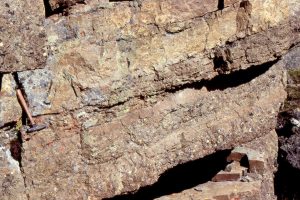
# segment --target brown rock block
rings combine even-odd
[[[30,69],[43,68],[46,62],[47,54],[45,47],[46,43],[46,35],[43,23],[45,16],[43,1],[27,0],[16,1],[2,0],[0,4],[0,31],[1,35],[0,44],[0,72],[8,72],[29,70]]]
[[[231,181],[239,181],[241,177],[241,174],[240,173],[228,172],[222,171],[218,173],[212,180],[212,181],[216,182]]]
[[[212,181],[218,182],[227,181],[238,181],[243,177],[241,176],[245,176],[247,172],[247,168],[240,166],[240,163],[234,161],[234,162],[226,166],[226,169],[221,171],[213,177]]]
[[[44,130],[37,133],[36,137],[32,137],[28,142],[22,143],[26,152],[23,156],[23,167],[27,189],[26,189],[31,199],[45,199],[49,198],[60,199],[79,199],[84,197],[88,198],[87,183],[87,176],[85,176],[85,171],[87,167],[82,161],[80,153],[80,135],[67,131],[63,131],[64,135],[44,128]],[[58,141],[57,138],[61,138]],[[63,137],[67,135],[64,139]]]
[[[248,143],[243,145],[244,147],[254,149],[262,154],[264,154],[264,170],[260,172],[259,170],[260,174],[256,174],[253,178],[257,180],[258,178],[262,179],[262,182],[261,193],[265,200],[272,200],[277,198],[274,194],[274,174],[277,170],[277,165],[278,141],[277,133],[273,129],[271,132],[260,138],[258,138]]]
[[[254,173],[258,173],[262,174],[264,172],[265,168],[265,162],[266,160],[263,153],[255,150],[243,147],[236,147],[228,157],[227,160],[230,161],[235,161],[240,162],[242,158],[243,158],[246,156],[249,163],[249,172]]]
[[[49,103],[42,109],[33,102],[31,106],[35,114],[44,114],[61,112],[65,109],[70,110],[77,109],[83,106],[99,106],[103,107],[112,106],[139,96],[145,96],[163,93],[165,88],[171,88],[213,78],[219,74],[229,74],[234,71],[248,68],[252,66],[275,60],[284,53],[295,42],[300,41],[292,27],[285,25],[279,26],[234,42],[211,50],[209,54],[193,54],[204,50],[206,38],[202,34],[204,27],[208,28],[204,21],[200,21],[192,28],[179,33],[172,37],[156,34],[151,41],[138,39],[133,42],[121,42],[109,41],[100,46],[92,42],[89,46],[83,45],[90,42],[83,38],[72,42],[61,43],[58,59],[51,66],[51,75],[43,75],[39,72],[33,73],[24,79],[25,82],[35,82],[35,89],[30,85],[26,85],[25,90],[29,99],[36,99],[41,96],[40,105],[44,101]],[[66,38],[73,38],[80,33],[72,32],[89,18],[81,16],[82,20],[74,16],[70,16],[72,25],[63,25],[68,22],[64,19],[58,24],[52,24],[49,33],[49,40],[60,42]],[[91,28],[86,24],[78,29],[86,30]],[[48,82],[47,87],[40,83],[42,78]],[[115,28],[106,33],[110,36],[113,36]],[[186,54],[194,55],[190,58],[180,56]],[[176,44],[176,41],[181,41],[187,45]],[[76,25],[79,19],[80,25]],[[162,49],[170,49],[163,52]],[[230,57],[226,57],[225,51]],[[54,27],[59,30],[53,31]],[[174,61],[180,58],[181,61]],[[209,58],[212,53],[213,58]],[[97,55],[102,55],[100,59]],[[96,38],[101,37],[92,35]],[[292,40],[293,36],[297,39]],[[113,40],[108,38],[104,40]],[[130,49],[129,53],[126,49]]]

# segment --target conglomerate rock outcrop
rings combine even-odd
[[[27,1],[30,13],[15,16],[21,23],[17,28],[34,19],[25,32],[4,32],[5,38],[15,34],[23,37],[25,47],[20,48],[14,41],[10,51],[6,50],[4,59],[25,51],[22,62],[16,57],[9,62],[0,66],[2,72],[1,79],[6,92],[1,91],[0,114],[1,135],[5,138],[1,142],[1,148],[14,152],[10,142],[27,122],[21,118],[21,111],[12,89],[16,83],[21,87],[37,123],[48,123],[48,128],[30,135],[21,142],[19,162],[20,170],[14,173],[16,177],[23,176],[23,188],[19,189],[20,196],[26,194],[29,199],[101,199],[135,191],[142,187],[155,183],[162,173],[177,165],[201,158],[219,150],[230,149],[269,134],[275,127],[279,108],[286,97],[286,74],[281,59],[285,55],[300,41],[299,21],[300,3],[296,0],[285,1],[277,0],[264,1],[260,0],[228,0],[223,1],[211,0],[196,1],[192,0],[155,0],[121,1],[94,0],[78,1]],[[3,194],[3,198],[10,199],[14,190],[16,186],[10,185]],[[45,38],[33,39],[41,30],[45,30]],[[11,28],[9,19],[1,16],[5,22],[7,30]],[[7,170],[0,173],[7,174],[13,169],[6,166]],[[33,54],[27,55],[27,47],[32,49]],[[43,2],[46,10],[39,9]],[[6,5],[1,3],[0,7],[1,11]],[[8,72],[16,72],[13,77]],[[42,14],[45,18],[41,22]]]

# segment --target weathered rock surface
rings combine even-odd
[[[237,199],[248,200],[273,200],[277,198],[274,196],[273,179],[273,173],[276,169],[275,163],[276,163],[278,147],[278,139],[275,131],[274,130],[269,133],[264,136],[265,137],[258,138],[237,148],[233,150],[231,154],[228,158],[228,160],[235,159],[239,160],[240,159],[239,155],[249,155],[253,158],[258,156],[262,161],[264,165],[264,171],[259,173],[261,175],[251,172],[251,159],[249,159],[249,173],[244,174],[243,178],[235,181],[225,180],[218,180],[218,182],[208,182],[197,186],[191,189],[185,190],[179,193],[165,196],[156,199],[159,200],[175,200],[180,199],[184,200],[191,199],[200,200],[204,199],[227,200]]]
[[[165,90],[204,79],[210,79],[219,74],[215,71],[229,72],[275,60],[287,51],[289,47],[298,42],[300,37],[293,24],[287,20],[293,9],[297,10],[298,6],[292,7],[292,2],[273,1],[269,7],[277,7],[276,11],[268,9],[261,9],[261,1],[251,1],[252,9],[251,27],[246,30],[237,30],[237,13],[244,9],[241,3],[234,4],[221,11],[217,11],[217,1],[205,1],[205,7],[199,3],[184,1],[143,1],[140,8],[130,7],[127,2],[113,4],[90,2],[86,5],[74,8],[68,18],[46,19],[46,26],[49,43],[55,55],[49,57],[49,68],[45,68],[44,80],[50,81],[47,74],[52,73],[55,78],[47,85],[39,84],[40,74],[32,75],[28,79],[37,84],[37,90],[32,90],[32,84],[27,90],[28,99],[35,99],[35,94],[43,92],[44,98],[31,104],[33,110],[36,115],[61,112],[66,109],[71,110],[89,106],[107,107],[122,103],[134,98],[164,93]],[[172,33],[166,29],[170,26],[179,26],[179,30]],[[220,56],[220,52],[227,52],[228,57]],[[102,5],[106,9],[100,9]]]
[[[13,60],[7,65],[2,65],[1,71],[18,71],[18,77],[36,121],[44,121],[49,125],[47,129],[31,135],[29,140],[24,141],[21,163],[27,194],[32,199],[100,199],[135,191],[144,186],[153,184],[163,172],[179,164],[198,159],[219,150],[232,148],[265,136],[275,127],[278,110],[285,98],[286,77],[281,59],[294,46],[300,42],[299,19],[300,5],[297,0],[284,1],[278,0],[265,1],[259,0],[244,1],[232,0],[225,1],[223,6],[216,0],[193,1],[151,0],[110,2],[105,0],[88,0],[83,4],[79,1],[71,1],[65,5],[66,1],[43,1],[53,11],[62,6],[62,12],[52,12],[43,22],[41,17],[44,13],[39,1],[36,7],[27,8],[34,20],[27,32],[20,34],[25,36],[24,43],[34,52],[31,57],[22,54],[23,64],[14,65],[18,59]],[[0,120],[5,119],[5,123],[14,122],[19,113],[15,112],[11,117],[11,109],[0,111]],[[43,37],[32,40],[25,39],[41,32],[42,21],[47,39],[46,44]],[[262,181],[253,184],[254,189],[259,191],[266,184]],[[43,57],[42,49],[45,45],[49,46],[48,57]],[[266,187],[270,187],[271,179],[267,179]],[[26,24],[30,17],[20,21]],[[3,79],[2,85],[8,85],[7,81]],[[260,197],[266,197],[266,193],[260,193]],[[27,55],[26,47],[21,52]],[[272,169],[264,168],[268,172],[272,173]],[[41,11],[35,14],[37,8]],[[43,68],[32,70],[24,69]]]
[[[104,112],[119,114],[113,119],[99,117],[98,121],[103,120],[101,125],[95,126],[86,130],[76,130],[71,126],[76,126],[72,117],[61,119],[63,124],[59,127],[41,132],[24,144],[24,169],[28,182],[28,186],[33,190],[31,195],[40,194],[43,189],[46,194],[59,193],[53,189],[60,185],[59,192],[65,193],[68,187],[79,189],[82,184],[82,176],[86,179],[89,187],[88,194],[97,198],[109,197],[122,192],[135,190],[142,186],[154,183],[164,171],[180,163],[199,158],[205,155],[212,153],[217,149],[231,148],[237,144],[249,141],[269,131],[276,125],[276,113],[281,101],[284,101],[285,93],[281,75],[282,71],[274,66],[271,70],[247,84],[234,88],[229,88],[221,92],[217,90],[209,92],[205,89],[200,90],[188,89],[166,95],[163,99],[152,97],[154,103],[147,106],[142,104],[150,104],[145,101],[141,100],[139,109],[129,110],[128,106],[121,106],[120,111],[113,109],[108,109]],[[45,182],[37,172],[38,171],[45,175],[46,171],[53,179],[49,182]],[[62,131],[66,128],[71,128],[71,132]],[[62,174],[67,174],[67,172],[71,174],[63,178]],[[83,113],[75,113],[76,118]],[[53,121],[58,122],[58,118],[54,117]],[[54,177],[59,176],[58,180]]]
[[[6,200],[13,200],[11,199],[22,200],[27,199],[26,193],[26,189],[24,184],[24,180],[19,167],[19,163],[11,156],[11,154],[10,150],[6,148],[1,145],[0,148],[0,171],[1,175],[0,179],[1,189],[0,191],[1,199]]]
[[[19,119],[21,118],[22,114],[21,108],[16,97],[15,90],[16,85],[13,78],[10,74],[5,74],[1,77],[2,81],[0,95],[1,100],[0,103],[0,128],[7,124],[11,122],[15,122]]]
[[[41,0],[35,1],[30,0],[18,1],[2,0],[0,4],[0,32],[1,36],[0,41],[0,72],[5,72],[20,71],[44,67],[47,58],[46,39],[46,33],[43,25],[45,9]]]
[[[278,131],[281,137],[280,141],[281,145],[281,151],[282,155],[291,165],[291,166],[300,170],[300,151],[299,147],[300,143],[300,108],[299,104],[300,100],[300,86],[299,88],[300,80],[300,48],[299,46],[292,49],[289,54],[285,55],[283,59],[284,66],[288,71],[287,76],[288,74],[288,83],[287,87],[288,97],[279,116]]]
[[[284,66],[288,72],[288,79],[287,90],[288,96],[284,104],[278,117],[277,131],[279,136],[279,143],[280,147],[278,160],[279,164],[278,172],[276,174],[276,189],[278,197],[278,200],[289,199],[300,199],[300,194],[299,190],[297,186],[299,182],[300,174],[300,128],[300,103],[300,89],[299,85],[300,81],[300,47],[297,46],[291,50],[283,59]]]
[[[162,197],[155,200],[177,200],[179,199],[186,200],[190,199],[199,200],[207,199],[212,200],[233,200],[237,199],[248,200],[257,200],[262,199],[260,195],[260,191],[261,183],[258,181],[254,181],[249,183],[245,182],[235,182],[230,181],[226,182],[219,182],[215,183],[213,182],[209,182],[198,187],[183,192],[179,194],[175,194],[168,196]]]

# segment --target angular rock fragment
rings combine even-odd
[[[226,165],[226,169],[221,171],[213,177],[212,181],[216,182],[229,181],[237,181],[241,180],[241,178],[247,174],[247,168],[245,167],[240,166],[240,163],[235,161],[233,162],[227,166]]]
[[[247,159],[246,159],[249,163],[249,172],[254,173],[263,173],[265,169],[264,163],[265,161],[264,155],[260,152],[255,150],[242,147],[238,147],[234,149],[231,154],[228,158],[228,161],[235,161],[240,162],[246,155]]]

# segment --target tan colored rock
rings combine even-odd
[[[30,0],[18,1],[2,0],[0,6],[0,25],[1,23],[0,31],[1,35],[0,44],[0,72],[5,72],[20,71],[39,68],[43,68],[46,62],[47,54],[45,45],[46,41],[46,34],[43,25],[43,21],[45,13],[43,2],[40,0],[36,1]]]
[[[232,43],[212,50],[213,58],[210,58],[210,54],[201,55],[161,68],[157,68],[145,71],[141,69],[130,71],[125,66],[117,69],[118,62],[110,58],[105,61],[105,68],[98,66],[97,56],[91,56],[94,52],[101,54],[102,51],[109,49],[111,50],[106,52],[112,56],[118,51],[118,46],[112,43],[98,49],[97,45],[92,45],[82,48],[83,43],[72,42],[63,56],[59,57],[58,63],[54,62],[55,65],[53,70],[48,68],[40,71],[20,73],[20,77],[24,80],[25,91],[32,109],[35,114],[42,114],[62,112],[65,109],[69,110],[81,108],[83,106],[93,106],[97,105],[103,107],[111,106],[139,96],[149,96],[161,93],[166,89],[179,86],[183,84],[187,84],[204,79],[212,78],[218,75],[216,72],[227,74],[236,70],[249,68],[252,65],[256,65],[275,60],[286,52],[293,43],[299,41],[300,37],[293,41],[290,36],[293,32],[292,27],[286,26],[280,26],[269,30]],[[30,84],[32,81],[36,83],[34,90]],[[220,57],[217,52],[223,52]],[[224,52],[227,52],[228,56],[224,56]],[[40,99],[34,103],[34,99]],[[127,48],[126,45],[121,48]],[[275,41],[270,43],[270,40]]]
[[[183,192],[179,194],[175,194],[163,197],[158,198],[155,200],[175,200],[179,199],[186,200],[190,199],[199,200],[209,199],[210,200],[257,200],[262,199],[259,192],[260,188],[260,181],[251,182],[251,183],[229,181],[227,182],[209,182],[197,187]]]
[[[38,133],[36,137],[31,138],[29,142],[25,142],[23,145],[26,150],[22,162],[24,166],[26,186],[26,190],[31,199],[45,199],[49,198],[60,199],[88,199],[89,192],[88,190],[89,186],[88,179],[85,172],[88,165],[83,160],[81,154],[80,135],[75,132],[65,131],[61,135],[55,132],[45,130]],[[27,151],[30,146],[31,150]]]
[[[183,1],[174,3],[174,1],[142,1],[140,11],[128,6],[127,2],[112,3],[91,1],[84,5],[79,5],[72,7],[71,14],[66,18],[62,17],[56,20],[47,19],[46,24],[48,42],[55,54],[49,58],[48,67],[44,72],[51,72],[52,76],[51,83],[45,88],[37,82],[37,89],[25,88],[28,97],[34,99],[37,94],[45,93],[39,103],[46,102],[42,107],[35,102],[30,102],[32,111],[37,115],[61,112],[66,109],[71,110],[87,106],[109,107],[140,96],[149,96],[160,93],[169,88],[177,87],[181,85],[215,77],[221,70],[225,73],[274,60],[286,53],[290,47],[300,41],[299,32],[294,31],[295,26],[287,22],[292,18],[291,9],[297,10],[300,6],[292,1],[286,2],[274,0],[261,9],[261,0],[251,1],[251,18],[249,28],[245,30],[237,30],[237,17],[239,10],[246,10],[237,3],[227,4],[226,8],[221,11],[217,11],[217,1],[203,1],[204,7],[196,1]],[[228,52],[228,57],[218,56],[218,52]],[[275,13],[271,8],[277,7]],[[99,6],[105,9],[95,9]],[[240,37],[240,32],[245,35]],[[237,38],[244,38],[240,40],[236,41]],[[44,79],[49,79],[47,74]],[[93,9],[97,11],[88,12]],[[37,74],[39,80],[41,75]]]
[[[185,190],[181,192],[168,195],[157,198],[157,200],[164,200],[181,199],[183,200],[190,199],[200,200],[204,199],[225,200],[233,200],[237,199],[246,200],[275,200],[274,190],[273,175],[275,167],[275,163],[277,158],[277,152],[278,148],[277,143],[278,141],[277,136],[274,130],[262,137],[256,139],[248,143],[242,145],[238,150],[244,150],[248,152],[254,149],[257,151],[265,154],[264,159],[265,165],[268,169],[260,176],[251,173],[243,177],[243,180],[229,181],[228,178],[232,178],[232,176],[223,176],[225,171],[222,171],[213,178],[217,178],[222,182],[208,182],[197,186],[190,189]],[[234,171],[237,169],[241,169],[238,162],[233,162],[230,168]],[[235,159],[238,157],[234,157],[236,151],[235,149],[229,157],[230,158]],[[228,175],[230,170],[226,170]]]
[[[0,174],[1,174],[0,178],[0,182],[1,186],[0,191],[1,199],[6,200],[22,200],[27,199],[26,192],[24,184],[24,180],[20,169],[19,164],[11,155],[11,154],[10,150],[0,145]]]
[[[0,127],[11,122],[15,122],[19,120],[20,119],[22,115],[22,111],[17,99],[15,90],[15,86],[16,86],[12,76],[9,74],[5,74],[1,77],[2,81],[0,82],[2,82],[1,86],[2,86],[0,93],[0,100],[1,98],[0,105]]]
[[[60,185],[66,181],[79,186],[82,180],[74,176],[49,183],[45,183],[38,174],[41,169],[44,174],[45,156],[35,152],[41,141],[35,139],[41,138],[52,143],[51,147],[41,150],[48,154],[47,159],[51,158],[59,161],[52,162],[53,169],[57,170],[58,163],[62,162],[60,169],[61,173],[71,170],[73,161],[64,156],[62,158],[60,152],[54,149],[54,146],[65,146],[67,152],[76,152],[82,156],[80,160],[75,161],[85,172],[75,173],[88,179],[89,195],[96,199],[113,196],[124,192],[136,190],[142,186],[153,184],[164,171],[182,162],[196,159],[211,153],[218,149],[230,148],[238,143],[246,142],[262,135],[272,129],[275,125],[277,109],[286,94],[282,82],[282,70],[275,65],[268,71],[247,84],[223,90],[208,91],[204,88],[200,90],[192,89],[185,89],[162,96],[154,96],[144,101],[135,101],[135,104],[124,104],[99,113],[104,116],[98,119],[102,125],[91,127],[77,135],[72,136],[75,146],[65,143],[71,139],[60,130],[62,126],[52,133],[47,131],[47,134],[52,134],[53,139],[49,139],[41,132],[25,145],[24,170],[28,179],[37,181],[30,188],[32,194],[39,194],[43,191],[47,194],[53,194],[47,188],[54,183]],[[59,189],[62,195],[66,193],[71,185],[65,185]],[[115,117],[104,114],[114,113]],[[66,134],[74,134],[73,129]],[[67,125],[72,121],[66,121]],[[58,120],[53,118],[54,122]],[[81,163],[83,159],[85,164]]]
[[[142,187],[155,183],[161,174],[176,165],[201,158],[218,150],[232,148],[264,136],[274,129],[278,109],[285,97],[285,75],[280,65],[280,57],[288,52],[291,47],[300,41],[297,18],[300,7],[298,0],[284,1],[276,0],[224,1],[224,9],[216,0],[192,1],[153,0],[112,2],[104,0],[90,0],[83,4],[72,4],[68,12],[68,16],[53,15],[43,21],[50,52],[44,69],[24,70],[42,67],[44,60],[40,56],[43,41],[38,39],[28,41],[26,37],[40,32],[33,28],[22,34],[27,45],[34,43],[33,57],[26,56],[27,48],[11,51],[22,52],[25,65],[14,67],[4,65],[6,71],[23,71],[18,73],[31,109],[36,120],[49,124],[47,129],[28,136],[29,140],[23,143],[22,163],[26,185],[26,191],[31,199],[100,199],[135,191]],[[265,194],[257,194],[261,186],[270,189],[271,175],[268,174],[267,182],[250,183],[248,188],[242,183],[234,183],[253,198],[260,197],[265,198]],[[40,27],[43,11],[35,15],[35,9],[40,8],[41,1],[27,9],[33,16],[31,27]],[[266,161],[264,167],[266,173],[271,171],[272,167]],[[219,198],[232,198],[231,193],[226,193]],[[22,5],[18,0],[13,4]],[[30,17],[19,23],[27,22]],[[10,35],[5,32],[6,39]]]

